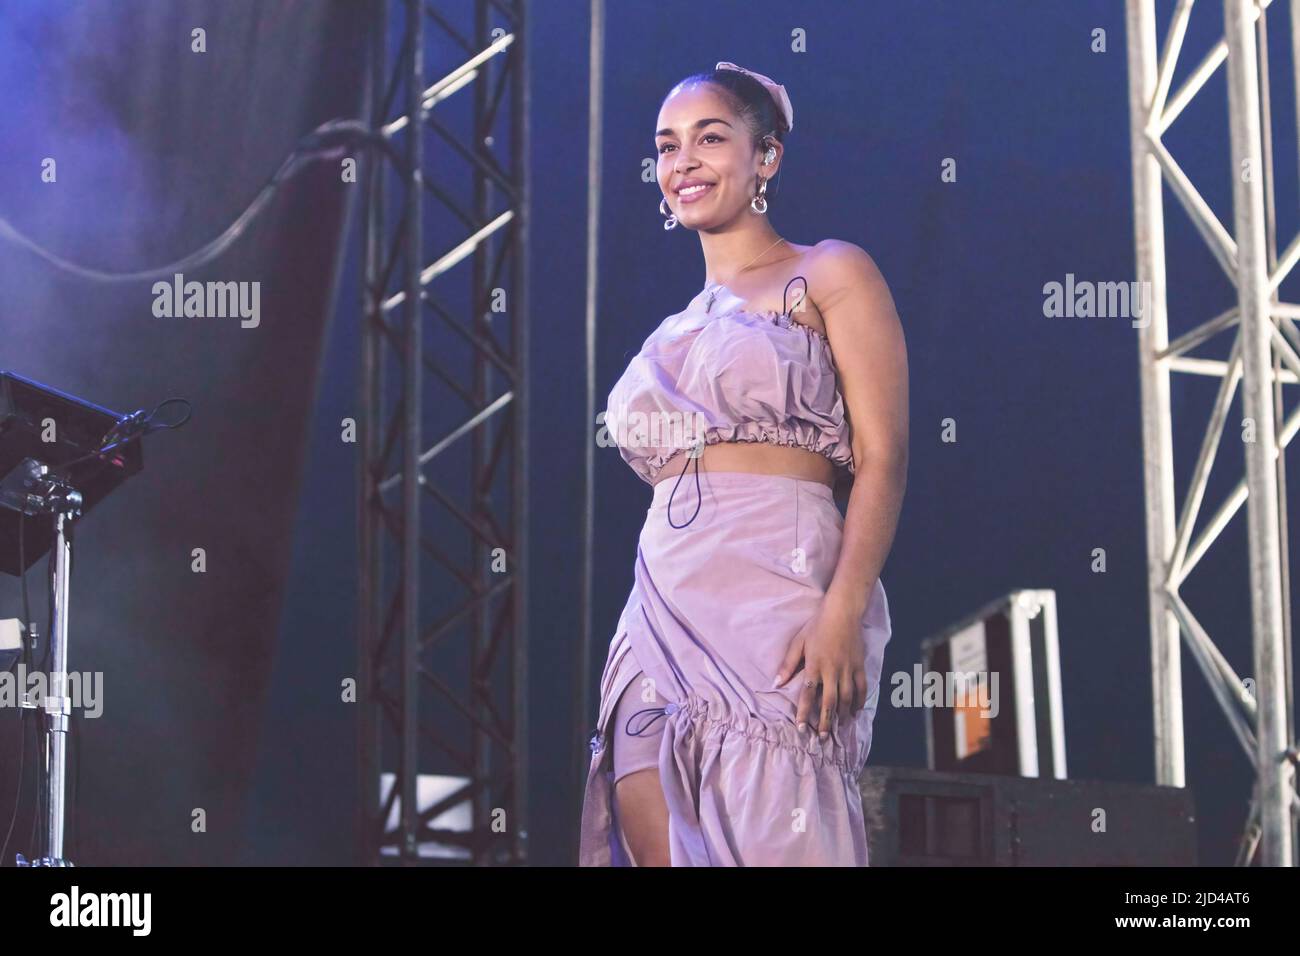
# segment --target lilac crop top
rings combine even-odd
[[[644,480],[652,485],[662,468],[673,458],[702,440],[705,445],[736,441],[764,442],[804,448],[822,455],[852,475],[854,468],[849,425],[827,336],[783,312],[748,310],[727,290],[713,312],[706,312],[700,296],[684,311],[668,317],[649,337],[611,390],[605,414],[605,425],[625,461]]]

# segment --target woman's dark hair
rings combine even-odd
[[[783,114],[768,89],[760,82],[747,74],[731,69],[715,70],[690,75],[676,85],[673,90],[695,84],[706,83],[718,88],[730,103],[732,109],[744,120],[750,131],[755,149],[762,150],[765,136],[772,135],[779,142],[784,143],[785,137],[789,131]]]

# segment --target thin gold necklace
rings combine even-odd
[[[731,281],[751,266],[759,258],[776,245],[783,241],[783,237],[779,237],[776,241],[767,247],[744,266],[723,282],[717,283],[712,286],[706,286],[705,290],[708,294],[706,313],[710,312],[716,300],[718,294],[727,282]]]

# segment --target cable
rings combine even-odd
[[[57,557],[57,548],[52,545],[47,562],[46,586],[47,602],[47,626],[45,643],[41,650],[39,669],[42,673],[47,673],[52,645],[52,638],[54,623],[54,608],[55,576]]]
[[[49,769],[49,750],[41,747],[40,724],[34,723],[36,742],[34,753],[37,759],[37,779],[36,802],[28,845],[30,859],[39,859],[49,854],[43,849],[46,836],[42,833],[38,842],[38,826],[47,813],[47,785]],[[47,615],[46,638],[39,669],[43,673],[48,673],[48,669],[54,623],[54,582],[57,557],[57,548],[51,548],[47,566]]]
[[[45,774],[47,770],[46,760],[42,758],[45,753],[40,746],[40,731],[38,725],[33,725],[36,729],[36,740],[35,755],[37,759],[37,782],[36,801],[28,844],[29,859],[34,860],[39,859],[44,855],[41,851],[38,842],[38,825],[44,814]]]
[[[3,860],[7,858],[7,851],[19,813],[21,798],[23,776],[25,769],[25,758],[27,737],[26,730],[26,722],[20,712],[19,720],[20,752],[20,759],[18,764],[17,783],[15,790],[14,807],[4,842],[0,850],[0,866],[3,866]]]
[[[50,471],[65,474],[74,466],[93,459],[103,460],[104,455],[146,435],[160,430],[180,428],[192,418],[192,404],[185,398],[173,397],[164,400],[146,415],[143,408],[119,420],[101,439],[101,446],[92,452],[57,466]],[[187,407],[184,417],[178,422],[154,422],[161,409],[172,403],[182,403]]]
[[[0,215],[0,239],[5,239],[31,252],[57,268],[91,281],[110,282],[133,282],[193,270],[218,257],[242,235],[251,221],[259,214],[279,187],[313,159],[326,158],[350,145],[376,146],[400,166],[402,160],[385,137],[372,131],[361,121],[335,118],[321,125],[301,139],[249,205],[221,234],[196,251],[175,262],[142,271],[118,273],[83,267],[50,252],[19,232],[8,220]]]
[[[79,838],[79,830],[80,756],[79,722],[74,714],[69,715],[69,734],[71,746],[71,756],[73,767],[73,781],[68,800],[67,815],[69,835],[65,841],[65,859],[76,860],[75,846]]]

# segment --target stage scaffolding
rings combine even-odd
[[[1266,27],[1268,0],[1223,0],[1224,36],[1171,95],[1172,82],[1194,0],[1179,0],[1158,58],[1154,0],[1127,0],[1127,37],[1137,278],[1149,291],[1149,320],[1139,331],[1139,343],[1155,745],[1156,783],[1185,787],[1180,632],[1255,771],[1254,792],[1237,862],[1277,866],[1295,865],[1296,752],[1292,702],[1284,456],[1280,455],[1300,427],[1300,410],[1285,415],[1281,385],[1300,383],[1300,305],[1279,302],[1278,287],[1300,259],[1300,235],[1278,256],[1276,249]],[[1181,586],[1243,504],[1247,504],[1248,561],[1252,617],[1254,693],[1228,663],[1194,613],[1194,600],[1181,594]],[[1229,136],[1233,176],[1233,233],[1229,233],[1166,148],[1163,135],[1213,74],[1227,63]],[[1236,291],[1237,305],[1169,341],[1165,270],[1162,175]],[[1183,503],[1176,512],[1171,426],[1170,374],[1214,375],[1221,382]],[[1224,428],[1235,439],[1227,412],[1239,386],[1245,418],[1254,424],[1254,440],[1243,440],[1245,476],[1193,534]],[[1190,356],[1194,349],[1225,331],[1233,336],[1227,361]],[[1300,0],[1291,0],[1293,71],[1300,94]]]
[[[376,2],[371,37],[369,128],[392,148],[369,152],[363,179],[363,333],[358,424],[359,444],[358,705],[360,709],[358,853],[362,864],[438,862],[517,864],[527,861],[527,376],[527,147],[526,0],[470,0],[436,3]],[[390,26],[401,42],[390,57]],[[451,22],[456,16],[473,26],[463,31]]]

